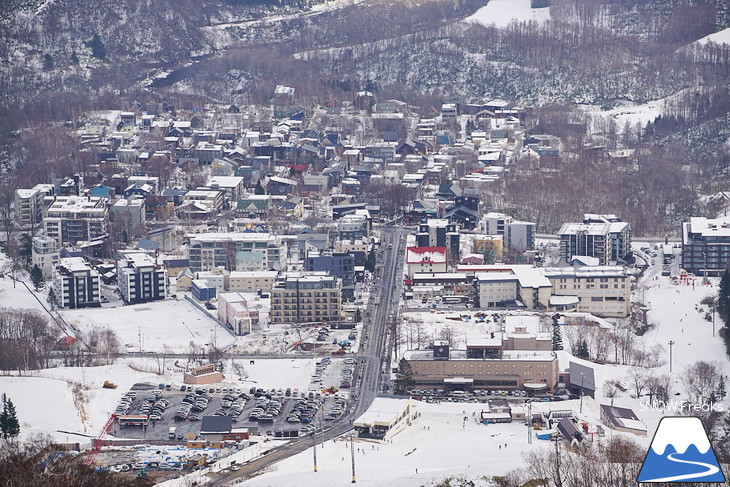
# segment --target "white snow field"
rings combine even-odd
[[[112,308],[91,308],[59,311],[66,322],[83,332],[87,333],[96,328],[109,328],[117,332],[124,349],[130,352],[161,352],[166,351],[182,353],[193,343],[198,346],[214,343],[223,348],[236,340],[227,330],[219,325],[210,316],[187,301],[188,300],[169,300]]]
[[[464,19],[467,21],[475,21],[485,25],[495,24],[498,27],[504,27],[514,21],[518,22],[525,21],[535,21],[542,22],[550,19],[550,8],[531,9],[531,0],[489,0],[488,4],[480,9],[471,16]]]

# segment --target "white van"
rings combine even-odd
[[[458,391],[454,391],[453,394],[454,397],[465,397],[465,391],[457,390]]]

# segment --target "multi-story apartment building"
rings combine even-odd
[[[146,253],[139,251],[119,251],[117,255],[117,279],[119,291],[124,302],[128,304],[135,304],[165,299],[167,292],[167,280],[166,271],[160,266]]]
[[[247,299],[237,292],[225,292],[217,294],[218,304],[218,318],[228,326],[232,328],[235,333],[239,335],[245,335],[251,333],[254,326],[258,325],[259,321],[259,311],[255,310],[249,309]]]
[[[364,209],[360,209],[351,214],[346,215],[340,218],[337,223],[338,227],[338,235],[340,239],[353,239],[370,238],[371,220],[368,210]]]
[[[600,264],[605,265],[625,259],[631,254],[631,228],[628,223],[622,221],[614,215],[605,215],[585,214],[582,223],[564,223],[559,232],[560,244],[560,256],[567,262],[575,255],[581,255],[599,258]]]
[[[228,290],[237,292],[250,293],[256,293],[260,291],[263,293],[270,293],[271,289],[278,274],[278,271],[233,271],[229,273],[228,282]]]
[[[32,264],[40,268],[45,278],[49,278],[52,274],[53,268],[58,262],[59,258],[58,245],[55,239],[43,236],[39,236],[32,239]]]
[[[591,313],[597,316],[612,317],[625,317],[629,315],[631,306],[630,295],[631,290],[630,277],[622,266],[579,266],[574,267],[555,267],[542,269],[552,286],[552,295],[550,299],[552,309],[561,310],[574,309],[578,311]]]
[[[81,257],[61,258],[54,269],[52,283],[57,302],[58,308],[70,308],[97,307],[101,305],[100,288],[101,279],[99,273],[94,269]]]
[[[432,272],[442,273],[447,271],[447,255],[448,251],[446,247],[408,247],[406,250],[406,262],[408,270],[408,276],[413,276],[415,273],[424,272],[434,273]]]
[[[42,221],[44,205],[44,197],[55,195],[55,189],[53,185],[49,184],[39,184],[30,189],[17,189],[15,192],[15,200],[14,202],[16,219],[19,225],[25,227],[36,225]]]
[[[599,266],[536,268],[525,265],[493,266],[459,266],[458,272],[475,272],[477,282],[480,308],[503,307],[521,307],[531,310],[577,311],[608,317],[626,317],[630,310],[630,278],[622,266]]]
[[[188,255],[191,271],[207,271],[221,266],[227,270],[252,271],[278,269],[281,264],[281,246],[278,238],[268,233],[248,232],[250,233],[217,233],[191,234],[187,236],[188,242]]]
[[[283,277],[276,282],[271,292],[271,323],[310,323],[340,321],[342,317],[341,282],[338,278],[321,273],[316,273],[305,275]]]
[[[691,273],[698,275],[721,275],[730,265],[730,218],[709,219],[698,217],[692,217],[689,222],[684,222],[682,226],[682,267]]]
[[[532,250],[534,247],[535,223],[515,220],[511,217],[503,214],[491,212],[485,215],[484,224],[484,232],[491,235],[503,235],[503,244],[505,249],[513,249],[520,252],[527,250]]]
[[[75,243],[79,241],[87,241],[102,236],[107,232],[108,222],[108,211],[105,199],[100,197],[59,196],[44,198],[44,204],[49,203],[43,212],[43,224],[46,236],[56,239],[59,244],[68,243]]]
[[[304,261],[304,269],[309,272],[325,272],[342,280],[342,287],[343,299],[354,299],[355,273],[355,261],[352,255],[343,253],[338,254],[330,252],[310,251]]]
[[[424,223],[420,223],[416,235],[416,247],[446,247],[448,251],[449,262],[458,262],[460,255],[460,230],[459,225],[455,223],[451,223],[446,219],[429,219]]]

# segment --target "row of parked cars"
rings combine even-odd
[[[306,424],[311,423],[314,417],[324,401],[318,398],[304,399],[303,398],[296,401],[292,410],[285,420],[290,423],[301,423]]]
[[[356,363],[356,359],[348,358],[344,360],[344,366],[342,370],[340,379],[340,383],[339,387],[343,389],[347,389],[351,387]]]
[[[273,423],[275,417],[276,417],[281,413],[282,404],[279,400],[268,398],[264,396],[259,396],[253,410],[249,414],[249,421],[257,421],[260,423]]]
[[[136,392],[131,391],[124,394],[121,399],[115,411],[115,415],[124,415],[128,414],[128,413],[131,408],[133,402],[136,397]]]
[[[167,399],[161,398],[161,391],[154,391],[154,393],[146,398],[138,410],[138,414],[143,415],[148,415],[149,420],[158,420],[162,419],[162,414],[169,405],[169,401]]]
[[[312,375],[311,382],[316,383],[321,383],[327,368],[331,362],[331,360],[328,356],[317,361],[315,373]]]
[[[214,412],[213,416],[231,416],[233,421],[236,422],[246,404],[249,397],[246,393],[242,393],[238,395],[228,394],[224,397],[220,408]]]
[[[336,398],[333,404],[329,408],[327,413],[324,418],[325,421],[334,421],[342,415],[344,408],[345,401],[341,398]]]

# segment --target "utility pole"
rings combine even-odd
[[[318,471],[317,463],[316,446],[316,432],[312,432],[311,434],[313,443],[313,456],[314,468],[314,472]]]
[[[584,389],[583,391],[584,381],[585,372],[580,372],[581,378],[581,383],[580,402],[580,413],[582,414],[583,399]]]
[[[355,464],[354,447],[354,443],[353,441],[354,435],[350,435],[351,456],[352,470],[352,478],[351,483],[356,483]]]
[[[532,413],[531,415],[532,401],[530,400],[527,401],[528,407],[528,414],[527,418],[528,424],[528,444],[532,444],[532,433],[531,435],[532,427]]]
[[[670,368],[669,371],[671,374],[672,370],[672,347],[675,343],[675,341],[671,340],[667,343],[669,343],[670,350],[669,351],[669,364]]]

